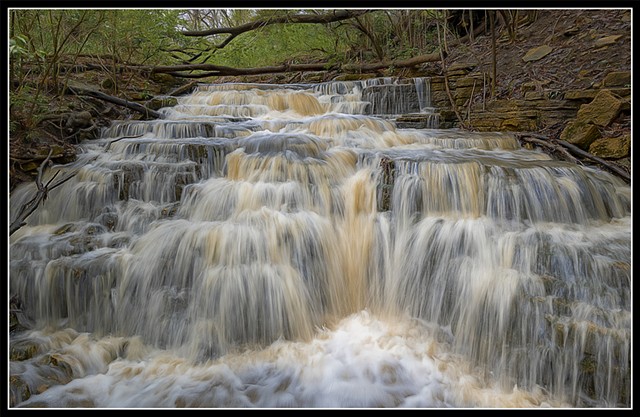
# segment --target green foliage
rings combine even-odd
[[[261,29],[245,33],[237,37],[226,48],[216,51],[211,62],[221,65],[243,68],[276,65],[285,62],[294,63],[324,60],[328,54],[337,52],[333,35],[323,25],[311,24],[280,24],[267,26]],[[337,47],[343,49],[347,46],[342,44]]]
[[[39,51],[46,56],[72,56],[82,54],[98,56],[114,55],[132,63],[165,63],[168,56],[164,50],[175,40],[183,36],[178,33],[179,10],[131,9],[83,10],[73,9],[41,10],[13,10],[11,25],[13,33],[14,50],[19,51],[23,49],[33,54]]]
[[[174,41],[180,36],[177,29],[178,11],[174,10],[163,10],[142,9],[138,10],[106,10],[104,23],[101,30],[92,43],[88,46],[88,50],[94,51],[98,54],[114,55],[122,62],[140,64],[165,64],[172,61],[167,50],[171,48]]]
[[[20,58],[29,54],[27,42],[28,42],[27,38],[23,36],[19,35],[14,38],[10,38],[9,48],[9,52],[11,57],[16,58]]]
[[[381,10],[346,21],[327,24],[282,24],[270,25],[240,35],[224,48],[216,50],[215,45],[221,44],[228,34],[213,35],[206,37],[192,37],[175,40],[184,49],[176,54],[184,59],[198,51],[204,51],[197,61],[242,68],[276,65],[286,62],[290,63],[315,61],[342,63],[382,59],[401,59],[435,51],[437,47],[437,40],[435,20],[439,18],[437,11],[419,10]],[[315,12],[307,9],[284,10],[276,9],[224,9],[214,10],[181,11],[179,25],[182,29],[201,30],[213,27],[232,27],[255,21],[296,14]],[[317,13],[327,13],[321,10]]]
[[[405,58],[435,50],[436,46],[433,21],[438,18],[438,11],[418,10],[380,10],[346,21],[329,24],[280,24],[270,25],[240,35],[224,48],[216,50],[215,45],[220,44],[229,34],[224,34],[202,37],[188,37],[181,34],[182,30],[202,30],[214,27],[233,27],[253,21],[316,11],[297,9],[202,9],[190,10],[168,9],[99,9],[93,10],[71,9],[26,9],[12,11],[10,51],[10,59],[37,60],[42,64],[45,57],[58,59],[88,54],[102,60],[105,66],[120,63],[157,65],[169,65],[177,63],[201,63],[206,62],[237,67],[253,67],[303,61],[349,61]],[[326,13],[325,9],[316,13]]]
[[[10,136],[13,136],[14,132],[21,126],[27,129],[33,128],[37,115],[46,113],[50,108],[50,104],[43,94],[39,94],[36,86],[28,85],[23,85],[22,88],[11,90],[9,95],[10,127]]]

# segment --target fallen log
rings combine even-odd
[[[133,110],[142,114],[147,118],[163,118],[162,114],[154,110],[148,108],[140,104],[109,95],[99,91],[75,86],[68,86],[67,91],[75,95],[81,95],[93,97],[98,99],[116,104]]]
[[[528,142],[554,150],[568,155],[567,160],[572,162],[576,162],[576,159],[571,154],[579,157],[588,159],[595,162],[627,182],[630,183],[631,177],[629,173],[615,165],[584,150],[570,143],[563,140],[546,137],[546,136],[533,133],[516,133],[516,138],[520,141]]]
[[[545,148],[552,152],[556,152],[561,153],[564,159],[570,162],[578,164],[581,162],[572,155],[564,148],[560,145],[551,140],[540,135],[532,136],[534,134],[517,134],[517,139],[521,142],[525,142]]]
[[[603,166],[619,176],[629,182],[631,181],[631,177],[627,172],[616,166],[611,164],[605,160],[595,156],[583,150],[578,147],[563,140],[557,140],[558,143],[565,147],[570,151],[575,154],[591,160]]]
[[[397,60],[386,62],[381,62],[358,65],[348,64],[342,65],[339,69],[345,72],[368,72],[392,67],[397,68],[409,68],[428,62],[438,62],[441,58],[440,52],[436,52],[430,54],[422,55],[403,60]],[[446,56],[445,51],[441,52]]]
[[[321,71],[336,70],[345,73],[351,73],[370,72],[392,67],[397,68],[410,68],[428,62],[438,62],[441,58],[440,52],[422,55],[403,60],[357,64],[314,63],[308,64],[284,64],[275,66],[271,66],[252,68],[238,68],[223,66],[212,64],[187,64],[167,66],[130,66],[130,68],[152,73],[168,73],[180,77],[201,78],[211,76],[232,76],[255,75],[290,72]],[[200,73],[189,73],[189,71],[197,71]]]

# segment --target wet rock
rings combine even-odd
[[[9,318],[10,330],[11,334],[23,331],[29,328],[28,321],[21,307],[21,303],[16,296],[12,296],[10,300],[9,309]]]
[[[414,84],[389,84],[387,85],[379,85],[369,86],[363,89],[362,94],[362,100],[367,101],[371,103],[371,114],[391,114],[412,113],[420,111],[419,101],[415,86]]]
[[[395,119],[396,126],[399,128],[418,128],[420,129],[437,128],[440,126],[440,114],[436,113],[431,114],[425,113],[414,113],[412,114],[405,114]]]
[[[377,210],[381,212],[390,210],[391,206],[392,192],[396,177],[395,161],[385,157],[380,162],[380,167],[382,172],[381,181],[378,187],[377,204]]]
[[[49,375],[46,376],[46,381],[51,383],[51,385],[67,384],[69,382],[73,379],[73,370],[70,364],[61,356],[55,353],[45,355],[38,360],[38,364],[43,366],[50,367],[51,371]]]
[[[21,402],[25,401],[31,397],[31,392],[30,388],[26,382],[20,376],[12,375],[9,378],[10,394],[9,403],[10,407],[14,407]]]
[[[615,165],[619,166],[620,167],[628,173],[630,174],[632,170],[631,157],[624,157],[626,158],[622,158],[615,161]]]
[[[9,357],[11,361],[22,361],[30,359],[38,352],[38,348],[35,343],[23,342],[19,342],[11,345],[10,353]]]
[[[153,110],[157,110],[164,107],[172,107],[178,105],[178,99],[175,97],[157,97],[153,98],[145,103],[145,106]]]
[[[27,405],[20,407],[23,408],[49,408],[48,404],[46,402],[42,401],[35,401],[33,402],[32,402]]]

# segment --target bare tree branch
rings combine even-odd
[[[142,114],[147,118],[151,117],[161,119],[163,116],[159,113],[140,104],[108,95],[99,91],[77,87],[68,86],[66,90],[75,95],[85,95],[126,107]]]
[[[25,220],[37,209],[39,205],[45,201],[50,191],[58,187],[68,181],[76,175],[80,168],[68,173],[66,177],[62,178],[52,185],[53,180],[55,179],[60,171],[56,172],[46,184],[43,184],[43,177],[45,168],[49,165],[53,151],[53,149],[51,149],[46,159],[42,162],[37,171],[38,173],[36,180],[35,180],[37,191],[35,195],[30,201],[23,205],[17,215],[16,219],[11,222],[10,227],[10,236],[26,224]]]
[[[365,10],[333,10],[327,13],[321,15],[315,14],[307,14],[285,15],[262,20],[258,20],[241,25],[233,27],[213,28],[205,30],[183,31],[182,34],[186,36],[197,36],[201,37],[219,34],[226,34],[230,35],[226,39],[216,46],[217,49],[221,49],[231,42],[233,39],[241,34],[273,24],[298,23],[325,24],[349,19],[369,13],[374,10],[363,9]]]
[[[50,149],[48,156],[46,158],[37,169],[38,174],[35,183],[37,188],[37,192],[34,198],[21,207],[16,219],[10,224],[10,235],[11,235],[25,224],[25,220],[38,206],[43,201],[47,199],[48,189],[47,187],[55,177],[55,175],[45,186],[42,182],[43,173],[44,169],[48,164],[51,158],[54,149]]]

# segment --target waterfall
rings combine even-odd
[[[144,408],[205,407],[313,408],[630,407],[631,400],[631,187],[602,170],[554,160],[538,151],[521,148],[513,135],[499,132],[397,128],[393,118],[404,113],[438,114],[431,106],[429,78],[404,79],[388,78],[314,84],[203,84],[172,107],[161,108],[164,120],[115,120],[97,139],[85,141],[75,162],[50,168],[43,179],[67,178],[9,239],[9,291],[18,301],[22,326],[10,334],[10,401],[16,407]],[[10,196],[10,219],[36,194],[35,184],[22,184]]]

